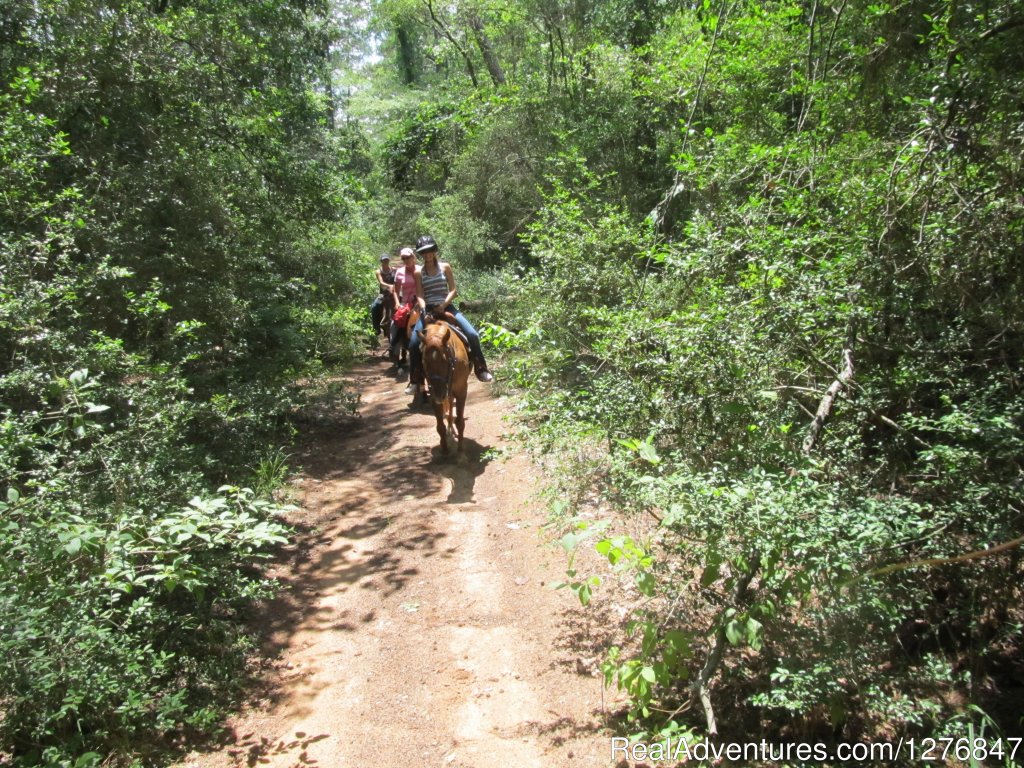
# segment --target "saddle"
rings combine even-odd
[[[454,316],[451,312],[447,311],[439,314],[435,312],[428,310],[428,317],[430,317],[432,322],[444,322],[449,328],[463,343],[469,350],[469,342],[467,337],[458,324]]]

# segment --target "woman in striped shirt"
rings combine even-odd
[[[423,255],[423,265],[416,273],[417,298],[422,310],[431,310],[439,314],[445,311],[451,313],[469,342],[470,352],[477,378],[483,382],[493,382],[493,376],[488,370],[482,351],[478,332],[452,302],[457,294],[456,284],[451,265],[438,259],[438,247],[432,236],[421,236],[417,241],[416,253]],[[405,392],[410,395],[422,390],[424,378],[419,344],[424,325],[425,314],[416,325],[409,342],[410,364],[410,383]]]

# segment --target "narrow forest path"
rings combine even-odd
[[[610,738],[603,725],[601,680],[593,673],[596,641],[585,627],[573,594],[546,586],[564,577],[565,553],[546,547],[540,529],[545,517],[535,498],[536,472],[526,458],[509,450],[503,419],[511,404],[474,380],[469,387],[465,463],[439,455],[432,413],[425,407],[412,408],[402,390],[406,384],[382,358],[373,355],[348,375],[361,397],[357,415],[312,428],[298,461],[304,472],[294,483],[299,508],[291,520],[301,532],[289,558],[273,572],[286,588],[258,617],[274,660],[250,706],[229,724],[228,738],[217,749],[189,754],[183,764],[188,768],[315,765],[321,768],[443,766],[474,768],[609,766]]]

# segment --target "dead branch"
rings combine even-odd
[[[931,558],[921,559],[888,565],[862,574],[854,579],[855,581],[917,567],[935,567],[962,563],[991,556],[1021,546],[1024,542],[1024,535],[1017,538],[986,549],[978,550],[953,557],[945,558]]]
[[[854,335],[852,328],[842,351],[842,369],[824,395],[809,428],[808,433],[803,445],[803,453],[808,454],[813,449],[830,414],[835,400],[841,391],[848,387],[854,373],[853,350]]]

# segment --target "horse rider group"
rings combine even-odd
[[[417,238],[415,249],[407,246],[399,250],[402,267],[391,269],[389,255],[382,255],[376,275],[380,291],[370,310],[376,334],[382,333],[385,320],[390,316],[389,341],[389,357],[397,365],[404,356],[403,335],[410,314],[418,310],[420,316],[413,329],[408,335],[407,346],[410,365],[410,380],[404,394],[413,395],[424,392],[424,377],[420,344],[427,313],[439,318],[447,316],[453,319],[467,341],[476,377],[483,382],[494,381],[483,356],[478,332],[453,302],[457,292],[455,278],[450,264],[439,259],[439,248],[433,237],[426,235]],[[423,258],[422,266],[417,263],[417,255]]]

